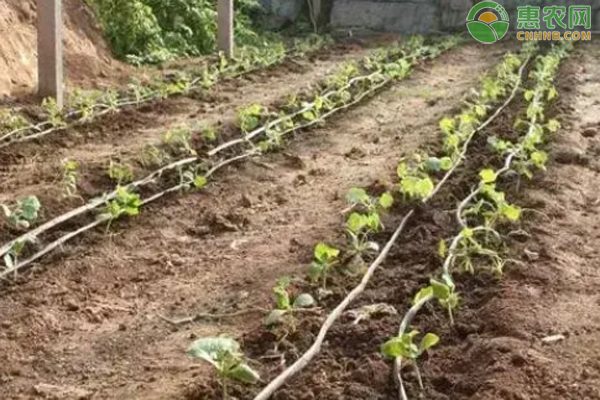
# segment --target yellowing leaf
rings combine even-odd
[[[520,217],[520,209],[517,207],[506,203],[501,206],[500,212],[509,220],[512,221],[517,221]]]
[[[440,257],[445,258],[446,256],[447,250],[447,246],[445,240],[441,239],[440,240],[438,244],[438,255],[439,253]]]
[[[496,181],[496,173],[491,169],[483,169],[479,174],[480,177],[483,182],[487,184],[488,183],[492,183]]]
[[[393,205],[394,201],[393,197],[389,192],[385,192],[379,199],[379,203],[382,208],[387,209],[391,207]]]

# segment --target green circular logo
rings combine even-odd
[[[493,1],[482,1],[472,8],[467,18],[467,28],[473,37],[480,42],[487,44],[494,43],[505,36],[509,28],[509,17],[504,7]]]

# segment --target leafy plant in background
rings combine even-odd
[[[222,389],[223,399],[228,398],[227,387],[229,380],[235,380],[249,384],[256,384],[260,379],[260,375],[252,368],[248,364],[245,360],[239,343],[233,339],[224,337],[209,337],[199,339],[192,343],[187,352],[188,356],[204,361],[212,365],[219,379]]]
[[[0,204],[0,206],[8,222],[14,227],[18,229],[27,229],[39,218],[39,212],[41,208],[41,204],[36,196],[29,196],[22,199],[17,200],[16,203],[12,209],[8,206],[4,204]]]
[[[197,56],[214,52],[215,48],[217,25],[216,2],[209,0],[86,0],[96,12],[115,53],[119,56],[135,64],[162,62],[176,57]],[[261,7],[254,0],[236,0],[234,6],[235,12],[234,27],[236,40],[241,44],[258,45],[261,38],[253,31],[251,16],[257,14]]]
[[[176,154],[184,154],[197,155],[191,144],[192,133],[190,129],[182,127],[183,128],[176,128],[168,131],[162,136],[162,140],[163,144],[167,146],[170,150]]]
[[[15,113],[11,110],[7,109],[2,109],[0,112],[0,132],[10,131],[24,127],[28,125],[28,120],[21,115]]]
[[[128,183],[134,180],[134,174],[131,168],[124,164],[113,162],[111,159],[110,162],[108,171],[108,175],[113,181],[117,182],[118,187],[124,183]]]

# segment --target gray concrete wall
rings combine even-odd
[[[331,27],[335,30],[358,30],[421,33],[442,32],[460,30],[466,30],[466,18],[469,11],[480,0],[333,0],[333,7],[330,20]],[[517,29],[517,7],[527,5],[543,7],[550,6],[588,5],[592,6],[592,30],[600,33],[600,0],[498,0],[497,2],[505,7],[510,17],[512,31]],[[260,0],[266,10],[275,17],[293,21],[297,18],[306,0]],[[545,28],[545,23],[542,19],[541,27]]]
[[[478,0],[335,0],[331,17],[331,26],[335,29],[364,29],[376,31],[409,32],[425,33],[466,29],[466,18],[471,7],[479,2]],[[498,3],[504,6],[509,14],[512,30],[516,30],[517,26],[518,12],[517,7],[527,5],[543,7],[550,6],[588,5],[592,6],[592,30],[600,32],[600,0],[499,0]],[[545,22],[541,19],[541,28],[545,29]],[[543,17],[542,11],[539,18]]]

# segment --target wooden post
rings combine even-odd
[[[54,98],[61,109],[63,105],[63,55],[62,32],[62,0],[37,0],[38,57],[38,93],[41,98],[50,97]]]
[[[218,49],[223,52],[227,58],[232,58],[234,51],[234,36],[233,32],[234,16],[233,0],[218,0],[217,13],[218,11]]]

